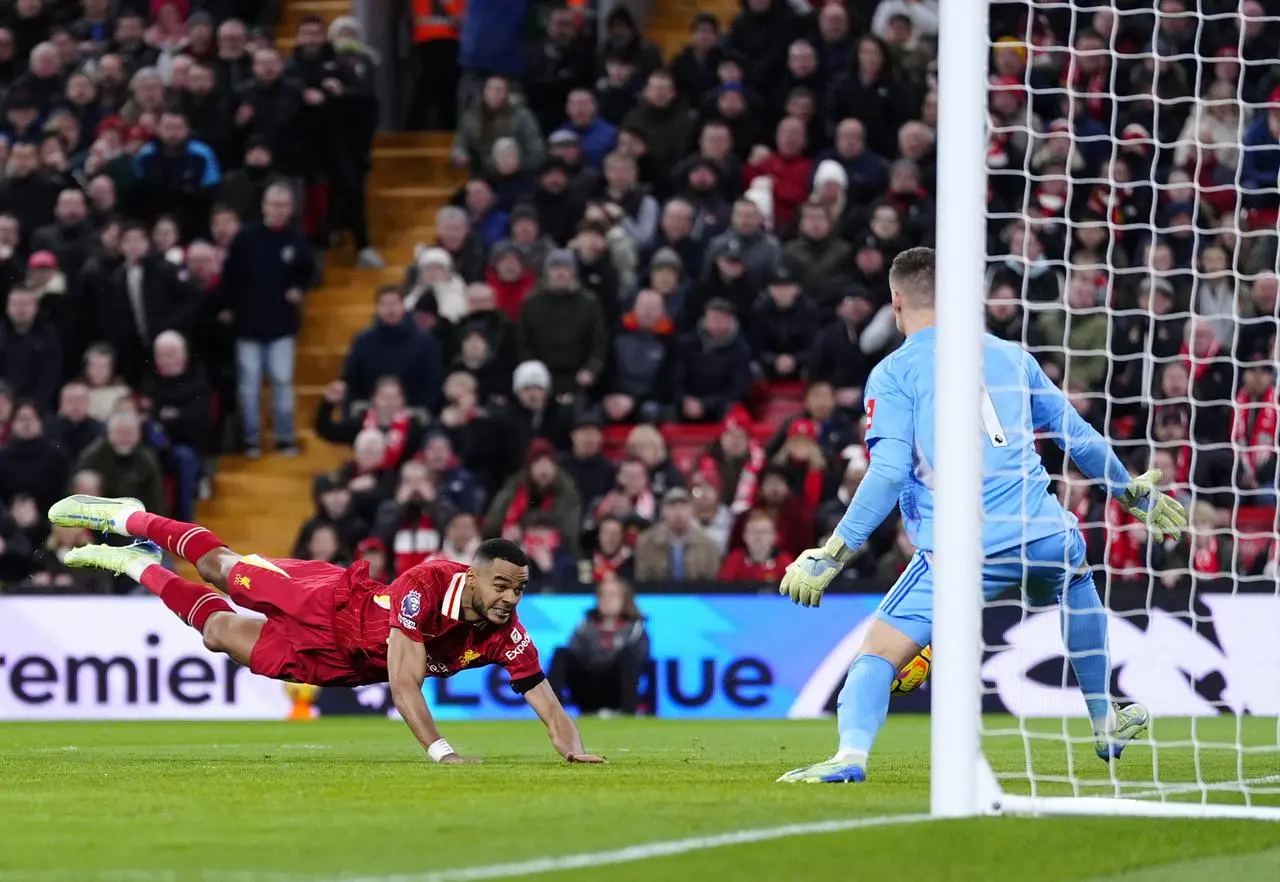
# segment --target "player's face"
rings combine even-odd
[[[472,569],[469,574],[472,586],[472,607],[480,617],[496,625],[503,625],[509,622],[523,594],[528,577],[528,567],[518,566],[508,561],[497,560]]]

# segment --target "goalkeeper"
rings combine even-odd
[[[1148,726],[1149,714],[1140,704],[1113,705],[1108,698],[1110,668],[1107,644],[1107,617],[1086,562],[1084,542],[1075,520],[1048,491],[1049,478],[1034,446],[1036,430],[1048,431],[1086,476],[1105,480],[1108,491],[1160,541],[1164,535],[1176,536],[1187,521],[1182,505],[1154,489],[1161,475],[1156,469],[1133,479],[1105,440],[1082,419],[1027,351],[988,334],[984,339],[983,442],[983,592],[988,601],[1016,585],[1032,603],[1059,602],[1065,644],[1093,724],[1097,756],[1109,762]],[[838,698],[839,750],[832,759],[785,774],[778,780],[833,783],[865,780],[868,754],[887,714],[891,684],[898,670],[931,641],[932,624],[934,513],[932,462],[937,440],[934,422],[936,356],[934,251],[920,246],[903,252],[893,261],[889,278],[896,323],[907,340],[872,371],[866,387],[870,468],[831,539],[821,548],[808,550],[786,569],[779,592],[799,604],[817,607],[827,586],[897,503],[916,552],[878,610]]]

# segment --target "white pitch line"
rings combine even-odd
[[[934,820],[929,814],[903,814],[800,823],[641,844],[610,850],[531,859],[504,863],[413,873],[358,877],[347,875],[331,877],[322,882],[467,882],[531,876],[551,872],[590,868],[655,859],[717,848],[802,836],[817,835],[888,826],[914,824]],[[316,877],[291,873],[207,870],[194,872],[163,870],[123,870],[87,871],[46,870],[42,871],[0,870],[0,882],[81,882],[88,878],[103,882],[175,882],[193,878],[202,882],[308,882]]]
[[[906,814],[803,823],[641,844],[610,850],[540,858],[496,864],[415,873],[373,876],[331,878],[328,882],[469,882],[530,876],[556,871],[566,871],[648,860],[729,846],[741,845],[792,837],[832,833],[886,826],[921,823],[933,819],[929,814]]]

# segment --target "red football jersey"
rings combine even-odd
[[[426,646],[428,676],[446,678],[464,669],[497,664],[505,668],[513,682],[542,674],[538,652],[514,611],[507,624],[498,627],[487,621],[469,622],[462,620],[462,598],[468,565],[437,559],[410,568],[384,590],[376,583],[366,583],[354,588],[350,601],[337,617],[349,639],[347,647],[356,665],[375,682],[386,680],[386,642],[393,627]]]

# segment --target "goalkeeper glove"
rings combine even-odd
[[[845,564],[855,555],[837,535],[833,535],[823,547],[804,551],[799,558],[787,567],[781,582],[779,592],[783,596],[789,596],[794,603],[809,607],[818,607],[824,591],[840,572]]]
[[[1157,468],[1130,480],[1119,500],[1121,506],[1131,515],[1146,524],[1157,543],[1167,537],[1176,539],[1187,524],[1187,518],[1184,506],[1172,497],[1158,491],[1156,484],[1161,480],[1162,474]]]

